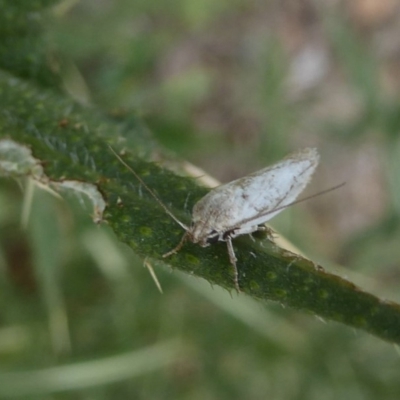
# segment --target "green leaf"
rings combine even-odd
[[[190,224],[190,209],[208,190],[198,186],[193,179],[179,176],[151,161],[156,155],[159,160],[162,152],[149,137],[147,131],[134,116],[126,122],[119,122],[94,110],[80,106],[56,92],[40,88],[2,71],[0,75],[0,102],[3,106],[0,112],[0,171],[4,175],[18,176],[27,175],[54,189],[67,189],[78,194],[87,193],[94,207],[94,216],[110,226],[121,241],[126,243],[140,256],[154,259],[228,289],[234,288],[232,271],[225,244],[221,243],[205,248],[187,242],[178,254],[164,260],[161,255],[174,248],[184,232],[165,212],[153,198],[109,150],[108,144],[118,151],[124,150],[123,158],[142,178],[172,212],[186,224]],[[259,299],[271,300],[364,330],[389,341],[400,342],[400,305],[381,300],[339,277],[328,273],[312,262],[280,248],[268,241],[254,242],[247,238],[239,238],[233,242],[238,260],[239,280],[242,292]],[[104,200],[106,206],[103,213],[100,200]],[[16,145],[12,152],[10,148],[10,143]],[[75,182],[69,186],[65,182]]]
[[[44,86],[54,87],[59,86],[61,81],[60,77],[57,73],[57,68],[56,56],[49,49],[43,27],[43,21],[45,14],[39,11],[59,1],[55,0],[35,0],[31,1],[17,0],[0,0],[0,68],[10,71],[15,75],[25,78],[33,79]]]

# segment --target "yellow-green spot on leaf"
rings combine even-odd
[[[188,263],[194,265],[198,265],[200,262],[200,260],[196,257],[190,254],[185,254],[185,258]]]
[[[141,236],[147,237],[151,237],[153,233],[153,230],[151,228],[144,226],[143,226],[139,228],[139,233],[140,231]]]
[[[134,249],[138,248],[138,245],[136,241],[132,240],[129,241],[129,246]]]
[[[141,177],[145,177],[151,175],[150,171],[148,170],[143,170],[145,171],[140,171],[140,173]]]
[[[258,291],[260,290],[260,286],[258,282],[253,280],[252,280],[249,285],[251,290],[259,292]]]
[[[363,327],[367,325],[367,323],[364,317],[360,316],[355,316],[353,319],[354,324],[359,327]]]
[[[277,274],[273,272],[268,272],[267,274],[267,278],[269,281],[273,281],[277,279]]]
[[[329,292],[325,290],[319,290],[318,294],[320,299],[325,299],[329,297]]]
[[[121,220],[124,222],[129,222],[131,221],[131,217],[130,216],[125,214],[125,215],[122,216]]]
[[[287,296],[287,291],[282,289],[278,289],[274,290],[274,295],[279,298],[283,298]]]

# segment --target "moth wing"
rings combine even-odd
[[[265,222],[272,218],[295,200],[306,187],[318,164],[319,160],[319,156],[315,148],[308,148],[292,154],[281,161],[271,166],[261,170],[241,179],[232,182],[236,187],[234,203],[238,205],[236,209],[232,211],[232,226],[237,226],[245,221],[257,225]]]
[[[208,194],[196,204],[193,210],[193,222],[201,221],[204,229],[223,232],[245,224],[257,225],[266,222],[280,212],[282,208],[294,201],[307,185],[318,164],[319,156],[316,149],[308,148],[290,155],[278,163],[247,176],[236,180],[215,189]]]

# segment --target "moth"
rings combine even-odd
[[[235,288],[240,292],[239,277],[237,266],[237,260],[231,240],[243,234],[248,234],[267,229],[263,224],[281,211],[294,203],[300,193],[305,189],[319,162],[319,154],[315,148],[306,148],[291,154],[277,163],[246,176],[214,188],[194,205],[192,212],[192,221],[190,227],[179,221],[146,184],[138,174],[110,147],[112,151],[122,164],[126,166],[162,207],[185,231],[181,240],[175,248],[162,256],[167,257],[179,251],[187,240],[205,247],[219,241],[226,242],[230,262],[233,268]]]

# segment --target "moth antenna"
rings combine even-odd
[[[169,257],[169,256],[178,252],[183,246],[189,235],[190,238],[190,232],[188,231],[186,231],[184,235],[182,237],[180,241],[176,247],[170,251],[162,255],[163,258]]]
[[[342,187],[347,183],[345,182],[343,182],[339,184],[329,188],[300,199],[298,200],[296,200],[284,206],[278,208],[273,211],[276,211],[294,205],[319,196],[322,195],[326,194]]]
[[[111,146],[112,145],[108,145],[111,151],[122,164],[128,169],[145,188],[170,217],[187,232],[189,228],[175,217],[173,213],[167,208],[151,189],[147,185],[139,175],[123,160]]]
[[[347,182],[342,182],[342,183],[316,193],[311,195],[294,201],[283,206],[280,206],[261,214],[258,217],[266,216],[267,215],[287,208],[293,205],[304,202],[305,201],[320,196],[340,188],[344,186]],[[253,218],[251,219],[247,219],[240,222],[241,225],[252,220]],[[230,230],[235,228],[238,226],[234,226],[227,228]]]

